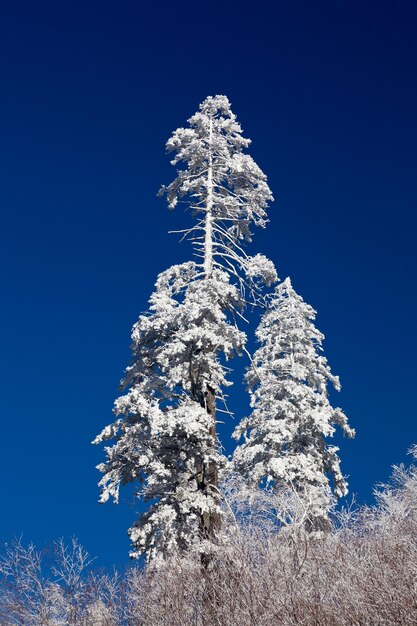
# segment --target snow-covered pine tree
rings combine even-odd
[[[277,286],[264,315],[256,332],[256,336],[261,345],[253,356],[253,362],[246,375],[251,398],[252,413],[239,424],[234,433],[236,440],[244,436],[244,441],[235,449],[234,459],[237,470],[253,483],[277,490],[291,490],[303,504],[305,527],[312,529],[325,529],[328,524],[328,513],[333,498],[332,491],[338,498],[347,494],[347,483],[341,472],[337,446],[328,445],[326,437],[332,436],[337,424],[349,438],[354,436],[354,430],[349,427],[346,416],[340,408],[333,408],[329,402],[327,384],[331,383],[337,391],[341,389],[338,377],[332,374],[325,357],[321,355],[323,336],[314,325],[316,312],[295,292],[288,277],[284,282]]]
[[[183,164],[174,181],[161,189],[172,209],[180,201],[190,208],[196,221],[185,233],[193,242],[196,260],[172,267],[159,275],[148,312],[140,317],[132,332],[133,360],[121,385],[127,392],[116,400],[114,411],[117,419],[96,438],[95,443],[111,440],[113,444],[106,448],[107,461],[98,467],[103,472],[101,501],[118,500],[119,486],[134,481],[138,486],[138,496],[151,504],[129,531],[133,546],[132,556],[165,557],[177,551],[183,552],[206,539],[211,540],[220,525],[220,512],[217,478],[222,461],[216,434],[216,398],[221,399],[229,382],[224,361],[243,350],[246,337],[236,324],[249,295],[256,301],[262,284],[270,284],[277,279],[273,264],[262,255],[248,256],[241,246],[251,238],[250,224],[264,227],[267,221],[265,210],[272,197],[265,176],[249,155],[242,152],[251,142],[245,138],[225,95],[206,98],[196,114],[189,119],[189,127],[177,129],[167,143],[167,149],[175,154],[172,165]]]

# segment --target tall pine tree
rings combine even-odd
[[[347,483],[341,472],[337,446],[327,444],[326,438],[333,435],[337,424],[348,437],[355,436],[342,410],[331,406],[328,396],[327,384],[331,383],[337,391],[341,389],[338,377],[332,374],[325,357],[321,355],[323,336],[314,326],[316,312],[295,292],[288,277],[284,282],[277,286],[275,292],[256,332],[256,336],[261,345],[255,353],[246,378],[250,390],[252,413],[237,426],[234,436],[239,439],[243,436],[244,440],[236,449],[234,457],[236,467],[250,482],[277,490],[292,490],[302,502],[306,527],[314,530],[327,528],[328,513],[332,500],[332,491],[338,497],[347,494]]]
[[[218,471],[224,461],[219,451],[216,430],[217,404],[229,382],[224,361],[243,350],[246,337],[236,324],[248,298],[256,302],[262,285],[276,281],[274,265],[262,255],[248,256],[242,246],[251,239],[250,225],[265,227],[267,219],[265,210],[272,197],[265,176],[249,155],[243,152],[251,141],[245,138],[225,96],[207,97],[189,121],[189,126],[175,131],[167,143],[167,150],[174,153],[172,165],[180,165],[175,180],[161,191],[172,209],[180,201],[190,208],[196,221],[183,233],[193,241],[195,260],[170,268],[159,276],[148,312],[140,317],[132,332],[132,361],[121,384],[126,391],[115,403],[116,420],[96,438],[95,443],[111,441],[113,445],[106,447],[107,461],[98,467],[103,472],[101,500],[118,499],[120,484],[137,483],[139,497],[151,504],[129,531],[133,545],[132,556],[145,555],[166,557],[177,551],[182,552],[214,536],[221,523],[218,486]]]

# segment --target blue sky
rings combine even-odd
[[[406,460],[406,449],[416,441],[416,237],[417,163],[416,2],[405,0],[400,3],[347,0],[238,3],[213,1],[200,6],[193,2],[21,2],[0,2],[0,192],[2,444],[0,467],[2,478],[0,541],[20,535],[41,545],[56,537],[77,535],[100,565],[126,564],[129,542],[125,531],[136,515],[128,493],[119,506],[97,504],[97,464],[104,455],[89,442],[109,422],[119,380],[129,360],[130,328],[147,304],[158,271],[190,257],[190,246],[167,233],[189,219],[178,211],[170,214],[156,190],[174,177],[163,145],[173,130],[184,123],[207,95],[227,94],[247,136],[253,139],[251,154],[265,172],[275,196],[267,230],[255,234],[252,250],[272,257],[282,278],[290,274],[296,290],[318,310],[317,326],[326,334],[325,354],[344,387],[334,400],[344,408],[357,432],[356,441],[341,441],[342,467],[359,502],[371,502],[374,483],[388,479],[391,464]],[[236,412],[245,411],[238,382],[234,394]]]

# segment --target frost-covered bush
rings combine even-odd
[[[61,540],[54,543],[49,549],[39,550],[32,544],[25,546],[20,540],[5,546],[0,559],[0,624],[6,626],[116,626],[123,623],[120,619],[124,614],[120,604],[122,587],[117,575],[100,574],[88,571],[93,560],[76,539],[67,545]]]
[[[42,562],[46,556],[31,547],[25,549],[20,543],[6,550],[1,561],[0,625],[47,626],[75,625],[86,626],[354,626],[415,626],[417,620],[417,467],[395,467],[391,484],[378,487],[375,506],[333,513],[331,533],[305,533],[294,493],[254,493],[235,482],[226,488],[224,502],[224,526],[209,566],[202,569],[198,553],[141,568],[133,567],[121,577],[87,573],[88,557],[76,542],[68,549],[61,542],[55,552],[54,560],[45,573]],[[412,451],[417,459],[417,447]]]

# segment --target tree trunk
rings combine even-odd
[[[212,213],[213,207],[213,167],[211,150],[212,140],[212,120],[210,120],[209,143],[210,148],[207,177],[207,193],[206,206],[205,227],[204,250],[204,266],[205,278],[207,279],[211,277],[213,269],[213,217]]]
[[[210,146],[207,179],[207,196],[205,226],[204,259],[204,266],[205,280],[211,279],[213,268],[213,217],[212,213],[213,207],[213,166],[211,149],[213,137],[213,120],[210,118],[209,141]],[[217,506],[219,505],[218,484],[218,467],[214,461],[210,461],[207,466],[202,467],[201,488],[204,493],[213,497]],[[217,446],[216,425],[216,401],[215,390],[211,387],[208,384],[202,399],[202,405],[206,410],[210,417],[209,434],[212,440],[213,450]],[[210,539],[213,538],[221,523],[220,514],[214,511],[210,511],[203,514],[200,521],[200,531],[202,538]]]
[[[219,505],[218,482],[218,468],[215,462],[211,460],[204,469],[205,492],[213,497],[217,506]],[[217,447],[216,426],[216,397],[213,389],[208,386],[205,395],[205,407],[211,419],[209,429],[209,433],[213,442],[213,448]],[[217,511],[212,511],[203,515],[201,521],[202,525],[201,529],[203,537],[211,538],[215,535],[216,531],[220,529],[220,515]]]

